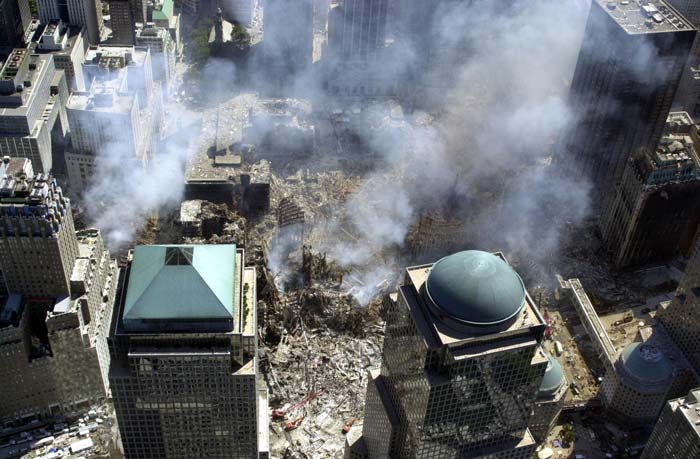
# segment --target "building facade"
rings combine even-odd
[[[207,458],[218,459],[267,457],[268,447],[261,439],[267,439],[267,419],[258,420],[259,411],[267,412],[267,391],[258,378],[257,357],[255,270],[244,266],[244,251],[232,245],[198,245],[192,246],[136,246],[125,273],[121,296],[109,336],[111,363],[109,377],[125,455],[129,459],[154,458]]]
[[[686,112],[676,112],[669,115],[664,136],[654,151],[643,151],[631,157],[615,190],[614,196],[609,201],[600,218],[600,230],[618,268],[668,260],[678,254],[688,254],[700,221],[700,162],[697,151],[700,141],[697,127]]]
[[[28,159],[4,159],[0,183],[0,264],[10,296],[0,310],[0,376],[3,381],[3,396],[0,401],[0,418],[5,421],[34,419],[57,414],[75,415],[108,395],[107,370],[109,366],[109,355],[106,339],[114,302],[118,273],[116,264],[105,248],[98,230],[74,231],[70,203],[55,180],[48,174],[34,174]]]
[[[528,428],[534,403],[549,360],[538,350],[546,326],[519,277],[501,255],[475,251],[454,253],[433,264],[407,268],[404,282],[388,312],[382,356],[381,371],[370,374],[362,435],[350,445],[348,455],[361,455],[364,449],[368,458],[404,457],[424,458],[530,458],[536,444]]]
[[[135,38],[137,46],[146,47],[150,50],[152,60],[153,74],[153,79],[161,82],[163,88],[167,89],[169,85],[170,79],[175,69],[177,46],[171,34],[167,28],[157,26],[153,23],[149,23],[145,25],[140,24],[137,26]]]
[[[345,0],[341,3],[332,5],[329,13],[328,26],[328,51],[331,57],[343,62],[356,61],[364,61],[374,58],[378,50],[384,47],[386,36],[386,31],[388,0]]]
[[[135,45],[135,32],[136,22],[134,14],[133,0],[109,0],[112,34],[111,43],[121,45]]]
[[[564,174],[589,178],[599,196],[605,196],[620,178],[630,155],[642,149],[653,151],[658,144],[695,36],[695,29],[691,24],[660,0],[655,0],[642,5],[637,2],[619,3],[609,9],[610,2],[596,0],[592,3],[570,91],[570,104],[578,117],[572,130],[560,143],[557,159]]]
[[[689,392],[687,396],[668,401],[665,406],[642,454],[641,459],[670,458],[675,459],[691,459],[700,457],[700,389],[694,389]]]

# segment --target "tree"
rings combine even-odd
[[[231,38],[234,43],[241,47],[249,46],[251,38],[246,28],[238,24],[234,24],[231,34]]]

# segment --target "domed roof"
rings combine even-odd
[[[538,396],[544,397],[553,395],[561,386],[563,379],[563,371],[559,362],[550,355],[547,355],[548,361],[547,367],[543,378],[538,390]]]
[[[456,253],[440,260],[433,265],[425,284],[426,293],[439,312],[460,323],[472,326],[488,326],[503,325],[505,329],[515,319],[525,303],[526,292],[522,281],[516,272],[502,259],[488,252],[470,250]]]
[[[673,371],[673,367],[670,361],[661,351],[658,347],[642,343],[636,342],[629,345],[623,350],[620,357],[624,367],[629,374],[640,381],[651,383],[661,382],[671,377]]]

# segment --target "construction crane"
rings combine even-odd
[[[316,398],[324,392],[323,388],[322,390],[315,392],[311,392],[303,398],[290,407],[285,410],[283,409],[276,409],[272,411],[272,415],[271,417],[273,421],[278,420],[282,420],[286,418],[287,414],[289,414]]]
[[[286,431],[290,431],[296,429],[301,423],[304,420],[305,416],[302,416],[292,421],[287,422],[283,429]]]

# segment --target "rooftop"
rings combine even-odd
[[[152,13],[152,17],[153,21],[168,21],[173,14],[173,0],[162,0],[160,7],[156,6]]]
[[[132,262],[130,267],[122,318],[126,331],[141,331],[151,323],[171,323],[174,327],[178,323],[185,324],[194,322],[209,323],[221,322],[231,330],[235,305],[236,245],[152,245],[150,246],[138,246],[134,249]]]
[[[447,345],[469,339],[477,338],[482,335],[496,334],[503,332],[513,332],[519,330],[527,331],[534,327],[540,327],[544,330],[544,323],[529,295],[525,294],[525,301],[518,312],[511,320],[507,320],[494,326],[483,325],[479,326],[471,326],[462,321],[453,319],[446,314],[439,315],[438,308],[428,305],[431,301],[426,292],[424,286],[431,272],[432,264],[408,267],[406,273],[407,280],[405,286],[401,287],[400,291],[412,309],[422,303],[426,308],[419,308],[424,311],[421,315],[425,317],[424,321],[418,316],[415,320],[420,321],[421,333],[427,337],[433,337],[437,340],[434,345]],[[507,264],[502,254],[496,253],[493,255]],[[509,308],[516,308],[512,304]]]
[[[688,396],[669,401],[669,403],[673,409],[680,409],[683,416],[687,421],[693,430],[700,436],[700,388],[691,390]]]
[[[97,112],[121,114],[126,114],[130,113],[136,100],[136,95],[132,92],[122,90],[124,79],[111,79],[109,80],[94,80],[89,91],[83,92],[76,91],[71,94],[66,105],[66,109],[77,110],[87,110]]]
[[[658,384],[669,380],[673,374],[673,365],[667,356],[662,352],[661,348],[652,344],[635,342],[627,346],[621,353],[620,358],[623,367],[627,374],[642,383]]]
[[[96,65],[105,69],[117,69],[132,65],[143,65],[146,59],[148,52],[147,48],[131,46],[109,46],[101,45],[99,46],[90,46],[86,52],[85,59],[85,66]]]
[[[550,355],[546,355],[548,360],[547,367],[541,383],[538,390],[538,397],[548,397],[554,395],[559,389],[565,381],[562,367],[556,359]]]
[[[15,225],[11,223],[14,219],[30,218],[36,225],[19,225],[23,235],[29,233],[39,236],[42,232],[57,233],[68,211],[68,201],[63,195],[61,188],[55,179],[48,174],[41,174],[33,175],[24,168],[6,166],[6,174],[0,177],[0,224],[7,224],[9,233],[15,233]]]
[[[629,34],[638,34],[661,33],[683,31],[689,31],[694,28],[684,17],[662,0],[651,0],[647,1],[635,0],[596,0],[597,4],[618,24]]]

